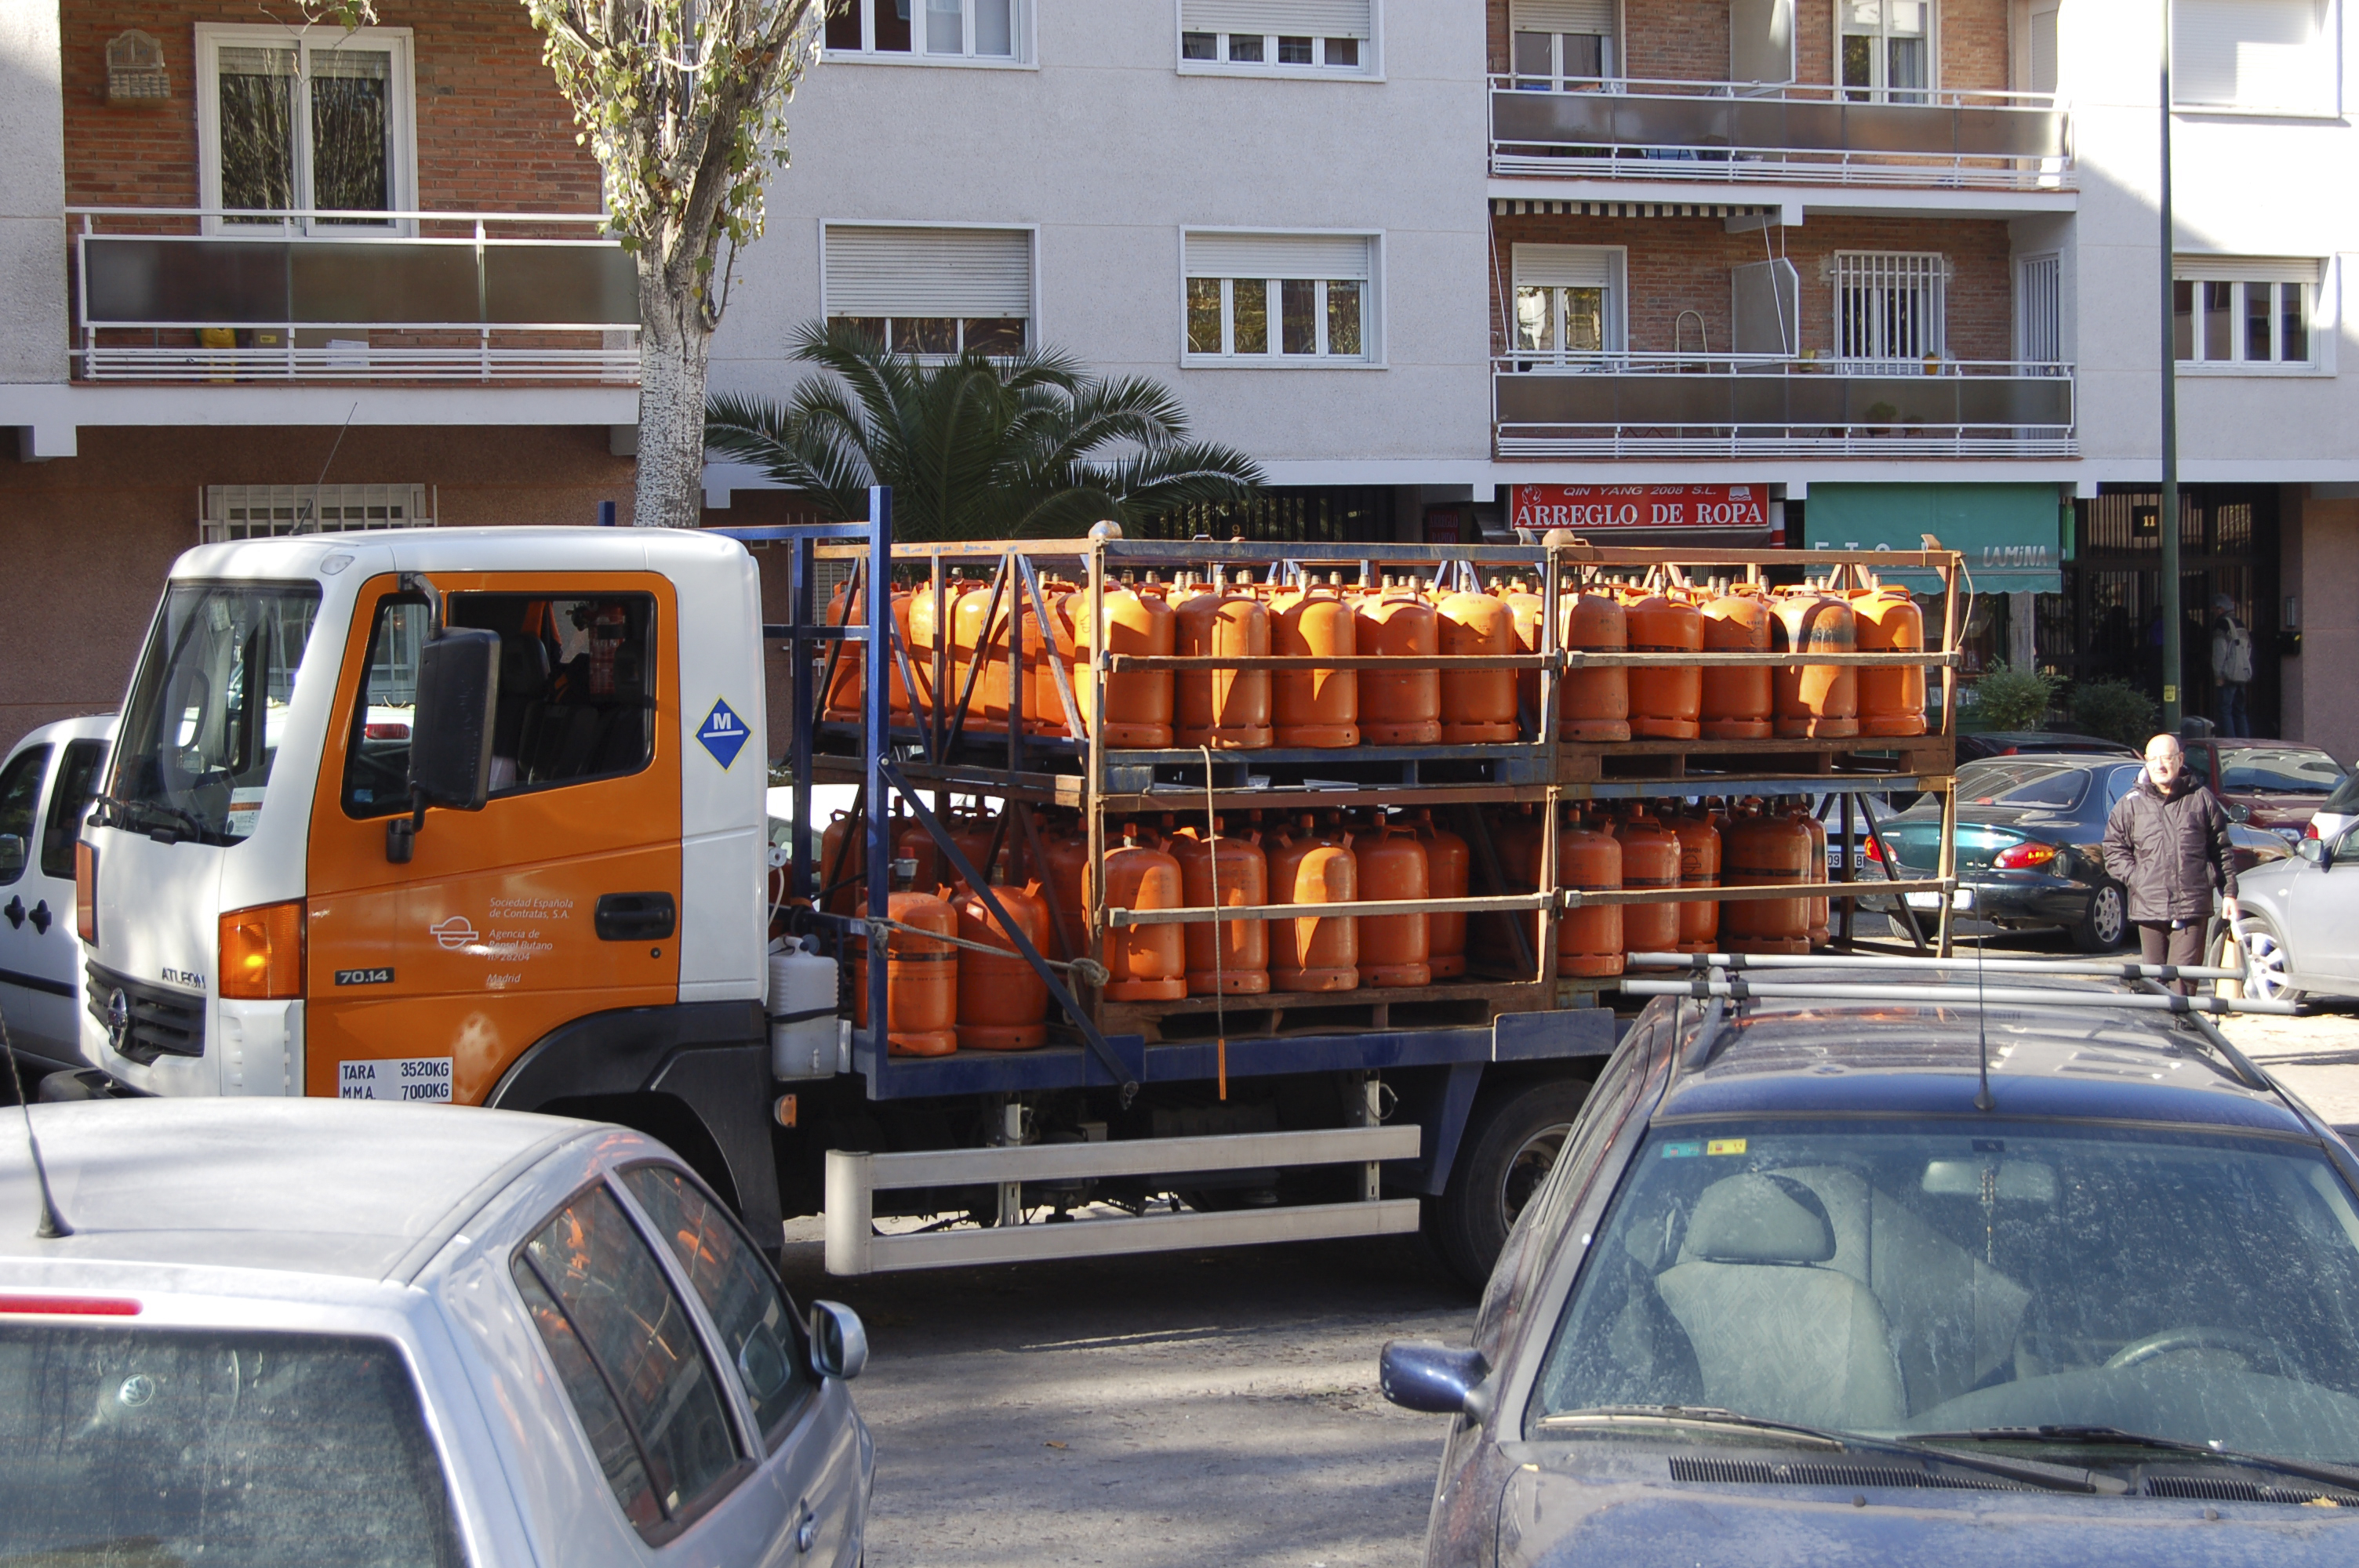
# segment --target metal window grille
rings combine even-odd
[[[327,484],[323,485],[216,485],[204,488],[200,523],[201,539],[205,543],[288,535],[301,533],[332,533],[435,526],[434,510],[425,485],[383,484]]]
[[[2019,265],[2017,299],[2019,357],[2027,362],[2057,364],[2063,360],[2060,323],[2060,259],[2053,254],[2026,258]]]
[[[1936,357],[1944,351],[1944,300],[1947,264],[1940,254],[1836,252],[1834,259],[1837,355],[1845,359],[1896,361]]]

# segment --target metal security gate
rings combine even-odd
[[[1916,361],[1944,352],[1944,287],[1948,267],[1940,254],[1836,252],[1834,258],[1835,334],[1838,357],[1845,360]]]

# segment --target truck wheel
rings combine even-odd
[[[2076,947],[2084,953],[2098,954],[2113,952],[2125,946],[2128,929],[2125,892],[2119,883],[2108,880],[2100,881],[2092,892],[2085,915],[2071,933]]]
[[[1538,1190],[1561,1152],[1591,1086],[1579,1080],[1550,1079],[1509,1086],[1479,1098],[1472,1111],[1446,1190],[1428,1206],[1426,1231],[1451,1273],[1477,1292],[1487,1281],[1516,1216]]]

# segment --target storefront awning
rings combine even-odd
[[[1974,592],[2060,592],[2060,505],[2059,488],[2051,483],[1971,483],[1881,484],[1811,483],[1804,504],[1804,530],[1810,548],[1913,550],[1921,547],[1922,535],[1932,534],[1943,547],[1962,551]],[[1922,570],[1896,570],[1884,575],[1919,592],[1939,591],[1938,575]]]

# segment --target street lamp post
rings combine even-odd
[[[2180,567],[2180,544],[2176,402],[2174,234],[2172,184],[2172,0],[2161,0],[2162,35],[2160,53],[2159,332],[2161,410],[2161,494],[2158,518],[2162,641],[2161,700],[2163,732],[2177,735],[2181,726],[2182,632]]]

